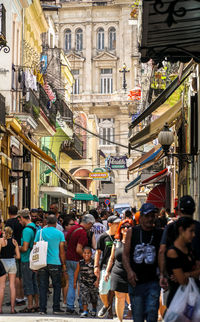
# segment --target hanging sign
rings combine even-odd
[[[127,169],[127,156],[116,157],[114,156],[110,156],[107,161],[107,164],[108,168],[113,169]]]
[[[106,170],[102,168],[95,168],[89,175],[90,178],[96,180],[104,180],[109,177],[108,171],[107,173]]]

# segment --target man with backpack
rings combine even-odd
[[[33,313],[39,310],[39,298],[38,294],[39,294],[37,282],[36,278],[36,274],[29,267],[29,259],[31,250],[33,247],[36,231],[36,225],[32,222],[31,222],[29,209],[25,209],[18,212],[19,218],[21,224],[24,228],[22,234],[20,251],[21,253],[21,259],[22,277],[23,281],[24,293],[28,299],[28,304],[26,308],[20,311],[20,313]],[[33,305],[33,301],[35,301],[35,305]]]

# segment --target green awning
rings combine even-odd
[[[97,196],[95,195],[83,193],[76,193],[74,198],[71,200],[78,201],[94,201],[98,202],[99,200]]]

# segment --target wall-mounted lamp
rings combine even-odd
[[[161,145],[164,152],[166,156],[172,157],[176,157],[179,159],[183,161],[190,162],[188,163],[192,162],[194,155],[195,154],[183,153],[169,153],[169,150],[171,145],[174,141],[174,135],[172,131],[170,131],[168,123],[165,123],[163,130],[159,133],[158,137],[158,141]]]

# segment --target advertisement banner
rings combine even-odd
[[[107,161],[107,167],[111,169],[127,169],[127,156],[119,156],[121,157],[110,156]]]

